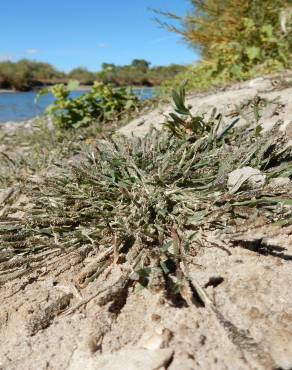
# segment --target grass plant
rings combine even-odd
[[[183,87],[175,93],[176,116],[170,113],[164,131],[153,130],[142,138],[126,138],[115,134],[91,140],[89,128],[79,132],[79,140],[69,131],[61,140],[52,133],[44,146],[41,138],[37,139],[43,150],[37,153],[37,160],[31,155],[17,161],[6,158],[0,169],[2,185],[8,185],[3,175],[10,164],[14,170],[9,181],[12,191],[2,202],[0,218],[0,255],[2,263],[1,278],[44,264],[50,257],[85,248],[98,252],[101,257],[95,267],[88,271],[82,282],[83,286],[94,280],[108,268],[116,263],[127,264],[128,268],[124,283],[135,282],[153,289],[169,286],[173,294],[178,294],[186,300],[191,288],[186,268],[197,248],[208,244],[208,240],[202,241],[202,235],[213,232],[217,235],[234,233],[242,222],[242,215],[252,210],[267,223],[281,222],[284,226],[291,218],[292,197],[291,188],[282,193],[275,189],[268,188],[249,190],[240,190],[234,194],[229,193],[226,185],[229,172],[247,165],[259,169],[269,179],[280,176],[292,177],[292,150],[287,146],[288,138],[276,127],[267,133],[260,133],[247,126],[238,129],[232,119],[213,114],[212,124],[201,116],[199,124],[189,125],[190,116],[184,100],[184,94]],[[13,195],[20,191],[30,201],[13,203]],[[212,247],[225,248],[214,240],[210,242]],[[17,212],[22,212],[22,217],[16,217]],[[226,128],[219,132],[219,125]],[[175,120],[175,130],[172,125]]]

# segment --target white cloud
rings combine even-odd
[[[34,48],[29,48],[25,50],[25,53],[31,55],[38,54],[39,52],[39,50]]]

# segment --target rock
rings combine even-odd
[[[269,185],[273,186],[274,187],[281,187],[289,184],[290,183],[290,179],[287,177],[276,177],[278,178],[274,178],[270,181]]]
[[[159,349],[162,348],[163,344],[163,337],[161,334],[155,333],[151,335],[150,336],[147,332],[146,335],[143,336],[141,341],[140,342],[141,347],[146,349],[153,350]]]
[[[229,173],[227,185],[230,193],[234,193],[240,189],[244,185],[245,188],[251,190],[258,189],[264,186],[266,180],[266,176],[261,173],[260,170],[249,167],[243,167],[233,171]]]
[[[249,81],[248,86],[251,87],[255,87],[263,89],[269,87],[268,81],[266,81],[263,77],[259,77]]]
[[[173,334],[169,329],[160,327],[158,326],[155,330],[154,332],[145,332],[142,337],[138,344],[140,347],[151,350],[154,350],[162,348],[167,348],[173,336]]]

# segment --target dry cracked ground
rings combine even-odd
[[[241,214],[242,210],[238,207],[241,222],[235,235],[218,235],[214,232],[201,235],[201,247],[190,252],[192,261],[188,263],[188,272],[193,289],[189,300],[170,299],[162,288],[143,289],[134,284],[123,284],[127,264],[118,261],[97,278],[86,282],[87,277],[91,275],[101,257],[94,247],[86,246],[77,250],[69,247],[66,254],[54,255],[47,254],[44,264],[29,265],[24,269],[19,270],[17,258],[11,263],[9,276],[1,267],[4,255],[0,253],[0,369],[7,370],[37,369],[104,370],[143,370],[240,369],[292,369],[292,225],[270,227],[256,214]],[[279,118],[283,120],[283,128],[292,141],[291,123],[292,99],[291,77],[288,73],[285,77],[260,79],[204,96],[189,96],[194,109],[207,109],[211,105],[229,112],[245,98],[251,99],[258,93],[272,99],[279,96],[282,103],[281,112],[269,112],[262,118],[266,130]],[[143,135],[149,128],[149,122],[161,123],[161,114],[156,110],[132,122],[120,131],[125,134],[135,133]],[[1,192],[0,206],[3,208],[11,196],[19,204],[27,202],[21,192],[11,189]],[[277,185],[279,194],[292,192],[291,181]]]

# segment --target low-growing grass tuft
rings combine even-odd
[[[291,217],[292,194],[288,192],[279,196],[278,191],[261,189],[241,191],[235,194],[228,193],[226,185],[228,174],[235,169],[247,166],[258,168],[269,178],[285,175],[291,177],[292,171],[291,161],[292,157],[291,147],[285,146],[288,140],[284,133],[275,128],[268,132],[259,134],[247,127],[235,129],[233,120],[224,124],[229,129],[218,131],[212,129],[198,131],[196,126],[192,129],[182,124],[183,130],[174,130],[152,131],[143,138],[126,138],[112,135],[105,140],[100,138],[90,145],[75,144],[78,149],[78,156],[65,160],[54,157],[49,171],[36,178],[28,175],[22,183],[23,193],[29,198],[30,206],[8,204],[0,216],[0,252],[4,261],[2,265],[3,275],[11,273],[12,260],[17,260],[18,266],[37,266],[53,254],[66,254],[70,250],[89,247],[100,252],[98,264],[84,277],[83,285],[93,280],[114,263],[127,263],[129,269],[125,279],[137,281],[142,285],[155,289],[170,287],[172,293],[179,292],[184,299],[189,288],[186,265],[197,247],[202,247],[202,236],[205,232],[228,233],[234,232],[235,207],[252,208],[268,222],[273,223],[275,218],[284,221]],[[15,217],[15,212],[25,212],[22,218]],[[178,102],[183,110],[184,100]],[[223,117],[217,117],[221,125]],[[213,242],[212,246],[223,247]],[[186,113],[186,120],[191,117]]]

